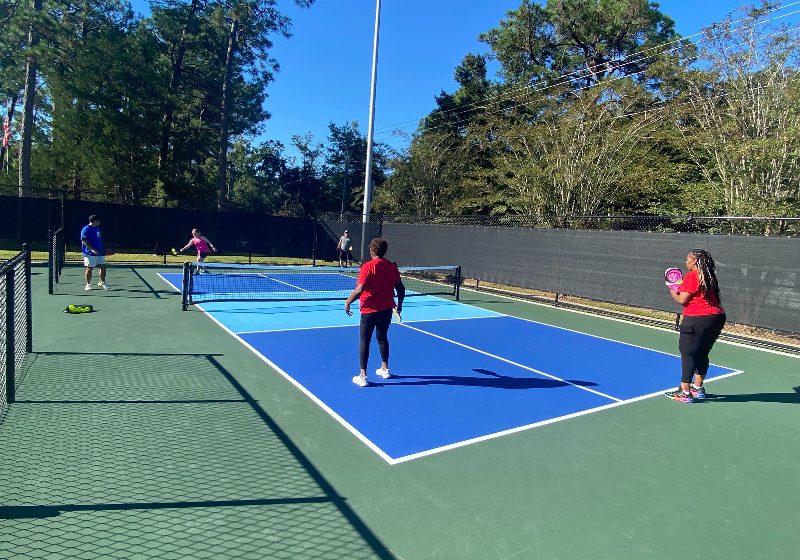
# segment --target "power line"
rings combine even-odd
[[[475,109],[487,109],[493,106],[508,102],[512,102],[521,96],[545,91],[586,78],[601,65],[594,65],[589,67],[560,75],[554,78],[554,82],[541,86],[533,86],[529,85],[514,87],[492,98],[474,102],[460,107],[439,112],[435,117],[443,119],[446,115],[456,115],[468,113]],[[704,30],[685,37],[681,37],[669,42],[640,51],[616,62],[615,70],[645,61],[646,59],[676,51],[681,45],[665,50],[669,46],[677,43],[688,44],[698,44],[688,39],[704,34]],[[800,13],[800,9],[785,14],[779,15],[768,19],[732,29],[731,31],[749,29]],[[407,120],[395,125],[388,125],[380,127],[377,131],[392,130],[412,130],[411,126],[399,126],[410,122],[418,123],[421,119],[429,117],[431,113],[414,120]],[[764,12],[764,15],[777,12],[799,4],[800,2],[793,2]],[[615,78],[615,80],[638,75],[644,71],[641,71]],[[746,21],[747,17],[730,22],[731,26]],[[606,85],[606,81],[596,83],[579,90],[584,90],[601,84]],[[469,120],[462,119],[450,123],[456,125]],[[385,133],[379,135],[382,139],[393,136]],[[721,23],[715,23],[705,29],[712,29]],[[654,54],[645,54],[651,51],[661,51]],[[486,114],[496,114],[498,111],[491,111]]]

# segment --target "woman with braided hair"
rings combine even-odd
[[[669,291],[673,300],[683,306],[683,318],[679,328],[679,350],[681,355],[682,373],[680,387],[665,394],[669,397],[680,402],[692,402],[706,398],[703,383],[709,367],[709,353],[721,332],[726,320],[726,316],[720,301],[720,292],[715,271],[715,262],[707,251],[700,249],[693,249],[688,254],[686,260],[687,273],[676,291]],[[692,385],[692,375],[695,381]]]

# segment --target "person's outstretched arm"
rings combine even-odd
[[[352,316],[352,313],[350,309],[351,304],[360,296],[364,289],[364,284],[358,284],[347,299],[345,303],[345,311],[348,316]]]

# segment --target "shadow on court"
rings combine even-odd
[[[479,377],[451,376],[446,375],[440,376],[423,375],[425,376],[393,375],[391,385],[451,385],[514,390],[537,389],[551,389],[573,385],[584,386],[597,386],[594,382],[578,380],[572,380],[560,381],[552,379],[527,377],[515,377],[505,376],[483,368],[476,368],[472,370],[483,375]],[[374,386],[382,383],[373,382]]]
[[[144,298],[162,299],[166,295],[177,295],[175,291],[167,288],[158,288],[152,285],[134,266],[109,264],[107,271],[108,290],[99,289],[96,285],[99,278],[99,272],[95,270],[92,277],[93,290],[85,292],[84,268],[77,266],[66,266],[56,287],[54,295],[83,298],[89,297]]]
[[[0,558],[155,557],[171,553],[169,557],[229,559],[256,558],[394,558],[265,410],[211,354],[45,353],[31,354],[25,377],[18,388],[18,400],[3,425],[3,504],[0,509]]]
[[[800,385],[793,388],[794,393],[765,393],[733,394],[728,395],[718,394],[707,394],[705,402],[714,403],[731,403],[760,402],[771,403],[800,404]]]

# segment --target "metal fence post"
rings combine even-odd
[[[31,251],[29,243],[25,243],[23,246],[23,250],[25,254],[24,261],[25,286],[26,294],[26,333],[27,337],[26,346],[26,352],[32,352],[32,300],[31,277]]]
[[[56,264],[54,263],[55,257],[53,234],[52,230],[48,228],[48,238],[49,242],[48,257],[48,294],[52,295],[54,292],[54,272]]]
[[[7,402],[12,404],[15,400],[15,370],[16,366],[15,351],[15,309],[14,305],[15,301],[15,272],[14,267],[10,267],[6,274],[6,355],[5,359],[6,363],[6,384]]]

